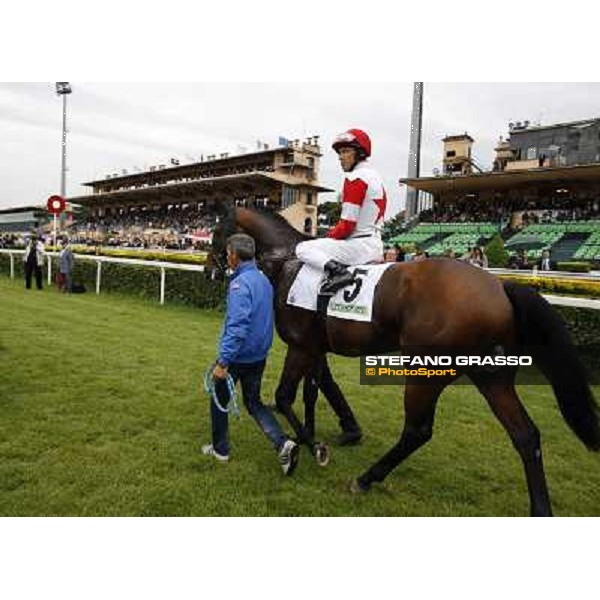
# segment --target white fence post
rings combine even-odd
[[[160,304],[164,306],[165,288],[165,281],[166,275],[165,268],[161,266],[160,271]]]
[[[14,278],[14,256],[12,252],[9,252],[10,266],[10,276],[13,280]]]
[[[52,279],[52,258],[50,254],[48,254],[47,257],[48,271],[47,280],[48,285],[51,285]]]
[[[101,267],[102,263],[99,259],[97,262],[96,284],[96,294],[100,294],[101,280]]]

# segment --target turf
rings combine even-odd
[[[115,295],[60,295],[53,289],[24,291],[21,282],[0,277],[0,516],[66,515],[99,516],[228,515],[395,516],[527,515],[528,497],[520,460],[481,396],[469,387],[449,387],[440,400],[433,440],[367,494],[356,497],[347,492],[348,482],[381,456],[396,440],[403,420],[400,388],[359,386],[357,360],[334,357],[331,365],[366,434],[363,444],[352,448],[334,447],[331,465],[320,469],[305,448],[294,477],[283,478],[271,447],[247,414],[231,422],[232,457],[230,464],[218,464],[198,452],[201,444],[209,440],[208,402],[200,383],[204,369],[214,358],[222,317],[220,313],[154,303]],[[600,515],[600,456],[588,453],[564,424],[548,386],[521,388],[523,400],[542,433],[546,472],[555,515]],[[284,345],[277,339],[270,357],[263,384],[263,399],[271,403],[284,355]],[[317,410],[317,438],[331,442],[338,432],[337,420],[321,398]]]

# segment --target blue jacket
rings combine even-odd
[[[231,276],[227,296],[227,310],[219,345],[218,362],[223,365],[228,365],[232,363],[248,363],[257,362],[265,359],[272,344],[273,336],[273,289],[268,279],[257,267],[254,261],[247,261],[240,264]]]

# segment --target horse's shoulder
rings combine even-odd
[[[286,276],[291,277],[295,277],[300,270],[303,264],[298,258],[294,258],[286,261],[283,266],[283,271]]]

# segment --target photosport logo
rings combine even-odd
[[[488,349],[456,347],[447,348],[433,347],[404,348],[401,352],[382,355],[367,355],[360,358],[360,384],[365,385],[396,385],[405,381],[407,377],[419,383],[437,385],[443,382],[457,384],[473,384],[469,375],[486,374],[496,380],[513,380],[520,385],[548,385],[548,380],[538,367],[539,363],[553,369],[560,364],[561,358],[556,349],[544,346],[512,348],[496,346]],[[591,385],[600,384],[600,345],[576,347],[586,377]]]

